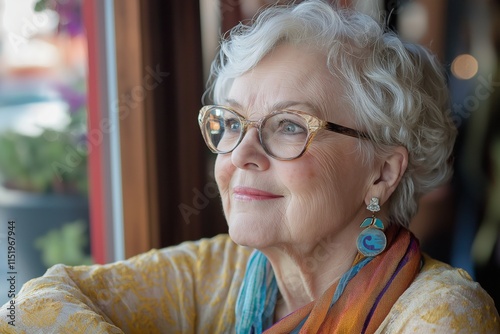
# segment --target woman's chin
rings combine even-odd
[[[253,248],[260,249],[268,246],[273,243],[271,239],[272,239],[272,233],[250,223],[246,224],[238,223],[233,224],[229,224],[229,235],[232,240],[239,245]]]

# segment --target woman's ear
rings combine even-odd
[[[387,201],[397,187],[403,175],[407,168],[408,162],[408,153],[407,148],[400,146],[394,148],[392,152],[381,161],[380,169],[374,182],[369,188],[365,199],[365,203],[369,204],[372,197],[378,197],[381,205]]]

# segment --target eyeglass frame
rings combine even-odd
[[[266,115],[255,121],[249,120],[231,107],[220,105],[206,105],[199,110],[198,121],[202,135],[208,147],[213,153],[220,154],[225,154],[230,153],[239,146],[245,135],[250,125],[257,129],[259,137],[259,141],[266,154],[275,159],[283,161],[290,161],[301,157],[305,152],[320,129],[322,129],[356,138],[370,140],[370,137],[364,132],[347,127],[331,122],[326,121],[308,113],[302,111],[291,109],[282,109],[273,111]],[[305,120],[308,126],[308,135],[303,148],[299,155],[291,158],[280,158],[271,153],[263,141],[261,128],[265,121],[274,115],[283,113],[289,113],[298,115]],[[227,110],[237,115],[242,126],[241,133],[235,145],[231,150],[225,151],[218,150],[213,144],[211,140],[207,138],[207,132],[204,127],[209,110],[218,108]]]

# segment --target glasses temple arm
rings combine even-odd
[[[338,133],[346,135],[357,138],[367,139],[371,139],[370,138],[366,133],[350,128],[333,123],[329,122],[326,122],[325,129]]]

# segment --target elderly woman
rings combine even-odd
[[[141,255],[127,261],[103,266],[51,268],[44,276],[27,284],[17,299],[16,327],[8,326],[8,303],[2,310],[3,331],[39,329],[43,332],[176,333],[365,333],[438,332],[491,333],[500,331],[498,315],[490,296],[465,273],[421,254],[418,242],[407,228],[421,196],[449,179],[451,173],[450,158],[456,132],[448,114],[445,79],[436,59],[420,46],[404,43],[367,16],[347,10],[338,10],[321,1],[307,1],[296,6],[271,8],[262,13],[251,26],[237,26],[221,45],[219,58],[213,65],[210,91],[215,104],[202,107],[198,119],[203,137],[217,157],[215,173],[230,234]]]

